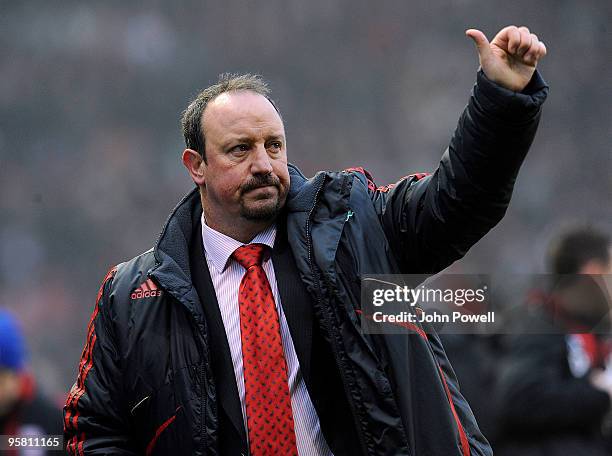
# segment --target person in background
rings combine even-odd
[[[59,408],[54,406],[36,389],[33,375],[27,370],[27,352],[25,339],[16,316],[4,309],[0,309],[0,435],[15,436],[37,436],[62,435],[62,424],[59,415]],[[45,450],[37,449],[27,449],[24,454],[33,455],[43,455]],[[9,454],[20,454],[16,450]]]
[[[612,395],[612,369],[610,365],[609,332],[610,299],[604,287],[600,286],[605,274],[612,273],[610,257],[610,238],[604,233],[589,227],[575,227],[561,233],[551,244],[548,255],[549,282],[547,291],[531,293],[522,327],[506,339],[505,354],[496,390],[500,432],[499,443],[495,448],[497,455],[547,455],[598,456],[612,454],[609,444],[604,437],[603,428],[610,410]]]

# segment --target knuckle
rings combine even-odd
[[[521,44],[520,46],[521,50],[525,51],[531,47],[532,41],[531,36],[529,35],[522,37]]]

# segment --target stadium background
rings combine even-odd
[[[505,24],[528,25],[548,46],[548,55],[539,68],[552,88],[537,137],[519,177],[511,206],[504,221],[453,268],[462,272],[542,272],[542,257],[546,240],[560,225],[573,221],[590,221],[612,229],[611,70],[612,41],[607,34],[612,16],[612,1],[482,1],[374,2],[359,0],[275,0],[256,2],[229,0],[221,2],[50,2],[36,1],[2,2],[0,10],[0,305],[14,309],[21,317],[30,342],[32,367],[45,391],[61,403],[76,376],[76,368],[99,282],[109,267],[150,248],[171,208],[192,185],[179,160],[183,147],[178,118],[190,98],[223,72],[258,72],[268,79],[286,122],[290,159],[309,175],[317,170],[365,166],[382,186],[408,173],[433,170],[449,139],[475,79],[478,55],[463,30],[475,26],[491,37]]]

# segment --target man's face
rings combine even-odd
[[[202,192],[206,218],[233,220],[238,224],[241,219],[253,222],[273,221],[284,204],[289,186],[285,133],[282,121],[272,104],[263,96],[249,91],[223,93],[208,104],[203,116],[203,129],[206,141],[206,163],[202,164],[204,184]]]
[[[601,275],[612,274],[612,261],[604,262],[598,259],[590,260],[581,267],[579,271],[580,274]]]
[[[12,411],[13,408],[19,397],[20,385],[19,375],[13,371],[0,368],[0,419]]]

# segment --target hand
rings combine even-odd
[[[603,370],[601,369],[596,369],[590,373],[589,378],[591,385],[598,389],[607,393],[612,398],[612,373],[607,369]]]
[[[481,68],[487,77],[494,82],[510,90],[518,92],[523,90],[530,80],[540,59],[546,55],[546,46],[540,41],[536,35],[531,33],[527,27],[508,26],[501,30],[490,43],[484,33],[475,29],[466,30],[466,34],[474,41],[478,51]]]

